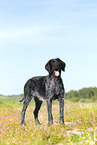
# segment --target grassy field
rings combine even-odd
[[[59,112],[58,103],[57,101],[53,102],[53,109],[54,125],[48,126],[47,123],[47,116],[46,103],[44,102],[40,110],[39,115],[39,119],[42,124],[41,126],[37,125],[36,127],[33,115],[34,107],[34,102],[31,102],[29,106],[28,107],[26,114],[26,126],[21,126],[20,123],[20,117],[22,108],[22,104],[18,103],[19,97],[8,97],[0,96],[0,145],[16,145],[14,144],[23,145],[96,145],[97,143],[97,104],[95,103],[73,103],[66,101],[65,104],[65,125],[61,125],[58,123],[59,119]]]

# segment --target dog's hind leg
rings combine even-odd
[[[21,124],[24,124],[25,126],[25,113],[30,101],[31,101],[32,98],[30,96],[30,98],[26,100],[27,99],[24,99],[22,112],[21,113]]]
[[[35,97],[34,101],[35,99],[35,109],[33,113],[34,113],[35,122],[36,126],[37,124],[41,125],[38,119],[38,113],[40,108],[42,104],[42,100],[41,102],[38,98]]]

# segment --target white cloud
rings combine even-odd
[[[15,39],[19,40],[21,38],[26,37],[32,35],[32,36],[39,35],[40,31],[38,27],[36,26],[32,26],[28,27],[30,26],[27,27],[13,28],[4,29],[0,31],[0,40],[3,41],[12,41],[14,39],[15,41]]]
[[[49,25],[51,24],[41,23],[35,23],[37,24],[30,25],[23,27],[11,27],[0,30],[0,41],[1,45],[14,44],[14,45],[16,44],[20,44],[37,45],[46,44],[50,42],[51,43],[58,43],[58,40],[63,41],[62,39],[63,31],[62,32],[63,26],[62,28],[58,25],[53,24]]]

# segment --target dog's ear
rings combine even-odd
[[[52,60],[49,60],[45,66],[45,69],[50,73],[51,68],[50,65],[50,61]]]
[[[65,71],[66,63],[61,60],[58,58],[57,60],[60,62],[62,71]]]
[[[62,62],[61,61],[61,65],[62,71],[65,71],[66,63]]]

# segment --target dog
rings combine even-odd
[[[33,98],[35,102],[35,108],[34,112],[35,124],[39,124],[40,126],[40,123],[38,119],[38,113],[42,104],[43,101],[46,101],[47,103],[48,121],[48,125],[53,124],[52,107],[52,101],[56,99],[58,99],[59,103],[59,122],[60,124],[64,124],[64,99],[65,91],[63,83],[61,76],[61,71],[65,71],[66,64],[61,60],[59,58],[53,59],[49,60],[45,66],[45,69],[48,71],[49,75],[45,76],[34,77],[28,80],[25,85],[24,88],[24,95],[23,99],[18,102],[23,102],[23,108],[21,114],[21,124],[24,124],[25,126],[25,113],[31,99]]]

